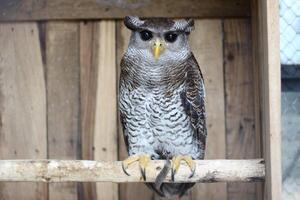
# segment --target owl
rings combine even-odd
[[[195,171],[195,159],[203,159],[204,157],[206,139],[207,135],[205,119],[205,98],[204,81],[200,69],[194,56],[190,49],[188,41],[188,37],[194,26],[194,21],[190,19],[175,20],[164,18],[141,19],[133,16],[127,16],[124,20],[125,26],[132,31],[128,47],[121,61],[121,69],[119,91],[119,103],[120,117],[123,128],[124,137],[129,157],[122,162],[124,172],[128,175],[127,169],[133,162],[138,162],[141,170],[141,177],[146,180],[147,165],[151,159],[163,159],[172,161],[170,167],[173,181],[175,179],[176,173],[180,167],[181,161],[186,162],[191,170],[191,176],[193,176]],[[161,197],[180,196],[195,184],[193,183],[165,183],[157,181],[153,183],[145,183]]]

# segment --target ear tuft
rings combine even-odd
[[[174,29],[178,31],[182,31],[188,34],[193,30],[194,30],[194,20],[192,19],[182,19],[178,20],[175,20]]]
[[[188,19],[187,22],[188,25],[186,29],[189,29],[187,30],[185,31],[189,33],[194,30],[195,26],[194,28],[194,19]]]
[[[131,30],[136,30],[140,28],[144,23],[144,21],[139,19],[137,16],[126,16],[124,19],[124,23],[127,28]]]

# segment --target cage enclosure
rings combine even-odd
[[[234,199],[238,200],[281,199],[280,134],[280,73],[279,50],[278,0],[188,0],[184,1],[174,0],[123,0],[119,1],[95,0],[30,0],[26,1],[12,0],[0,1],[0,160],[28,159],[102,160],[106,161],[123,160],[127,155],[119,123],[117,103],[119,67],[120,60],[127,46],[130,32],[123,25],[122,18],[127,15],[136,15],[142,17],[159,17],[182,18],[191,17],[195,19],[195,29],[190,36],[190,45],[199,63],[206,83],[207,101],[207,118],[208,136],[206,159],[245,159],[264,158],[266,174],[264,182],[239,183],[198,183],[183,199]],[[160,199],[141,183],[126,183],[118,185],[114,183],[28,183],[0,182],[0,199],[10,200],[23,199],[96,199],[111,200],[140,199],[149,200]]]

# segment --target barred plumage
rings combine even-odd
[[[177,27],[179,23],[173,21],[168,19],[151,19],[143,21],[135,17],[132,23],[126,22],[130,17],[125,19],[125,24],[130,24],[129,28],[133,31],[128,48],[121,62],[119,105],[124,137],[129,155],[139,155],[146,154],[151,156],[151,159],[171,159],[175,156],[180,155],[186,155],[190,156],[194,159],[203,159],[204,157],[206,134],[204,98],[205,98],[204,85],[202,74],[196,61],[188,46],[187,35],[192,28],[186,23],[187,30],[178,30],[178,36],[180,41],[169,44],[165,43],[165,48],[163,53],[159,59],[156,61],[151,53],[152,44],[149,40],[149,49],[139,37],[140,30],[149,29],[161,39],[162,35],[169,30]],[[147,185],[162,196],[181,195],[194,184],[191,183],[183,184],[177,184],[173,183],[163,184],[158,188],[153,183]],[[134,29],[132,24],[144,25]],[[181,19],[180,23],[184,23]],[[172,27],[175,23],[176,27]]]

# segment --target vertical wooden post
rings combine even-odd
[[[88,160],[93,160],[95,147],[94,146],[94,135],[95,113],[96,102],[97,82],[97,75],[98,69],[96,63],[96,47],[95,28],[97,22],[81,22],[80,25],[80,99],[81,99],[80,103],[81,111],[80,109],[81,119],[81,159]],[[95,200],[97,198],[96,187],[96,183],[82,183],[82,190],[80,196],[81,199]]]
[[[117,101],[116,94],[117,94],[116,52],[115,35],[116,29],[114,21],[109,20],[107,21],[102,21],[95,24],[96,31],[94,36],[96,40],[97,50],[96,59],[98,73],[97,78],[96,104],[95,111],[94,138],[94,148],[95,146],[94,156],[95,160],[103,160],[112,161],[117,160],[118,155],[117,124]],[[97,200],[118,200],[118,185],[115,183],[96,183]]]
[[[226,118],[227,140],[227,159],[248,159],[256,157],[256,140],[255,129],[254,106],[254,93],[253,89],[254,85],[252,58],[251,27],[249,19],[228,19],[230,20],[224,20],[224,66],[225,86],[226,94],[225,98],[226,104]],[[230,183],[228,186],[228,198],[234,200],[256,200],[256,190],[255,183]]]
[[[252,0],[251,5],[251,10],[252,14],[251,23],[252,45],[252,55],[253,67],[254,89],[254,97],[255,95],[254,102],[255,106],[254,110],[255,114],[255,121],[256,143],[256,156],[262,158],[263,156],[263,139],[261,125],[261,89],[262,87],[260,77],[260,68],[259,68],[257,56],[259,56],[258,51],[259,53],[258,34],[258,19],[257,21],[258,15],[257,2],[256,2]],[[258,200],[262,200],[263,198],[263,194],[264,184],[262,183],[256,183],[256,188],[257,192],[256,199]]]
[[[82,159],[91,159],[111,161],[116,160],[118,155],[117,126],[117,80],[116,57],[115,31],[116,33],[115,21],[99,21],[83,23],[80,24],[80,42],[81,88],[81,117]],[[93,199],[114,200],[118,199],[118,185],[110,183],[83,183],[82,199]]]
[[[254,26],[256,38],[256,46],[258,47],[255,56],[259,71],[260,74],[259,81],[261,85],[261,94],[261,113],[263,141],[263,152],[266,163],[266,177],[264,195],[264,199],[269,200],[280,200],[281,198],[281,87],[279,47],[279,5],[278,0],[253,0],[252,7],[253,18],[252,19]]]
[[[48,132],[48,157],[58,159],[75,159],[79,157],[79,117],[79,104],[80,100],[79,89],[79,75],[80,71],[79,64],[79,26],[77,22],[48,22],[46,26],[46,63],[47,97],[47,118],[48,122],[47,126]],[[77,199],[77,183],[54,183],[49,185],[49,200],[62,199]]]

